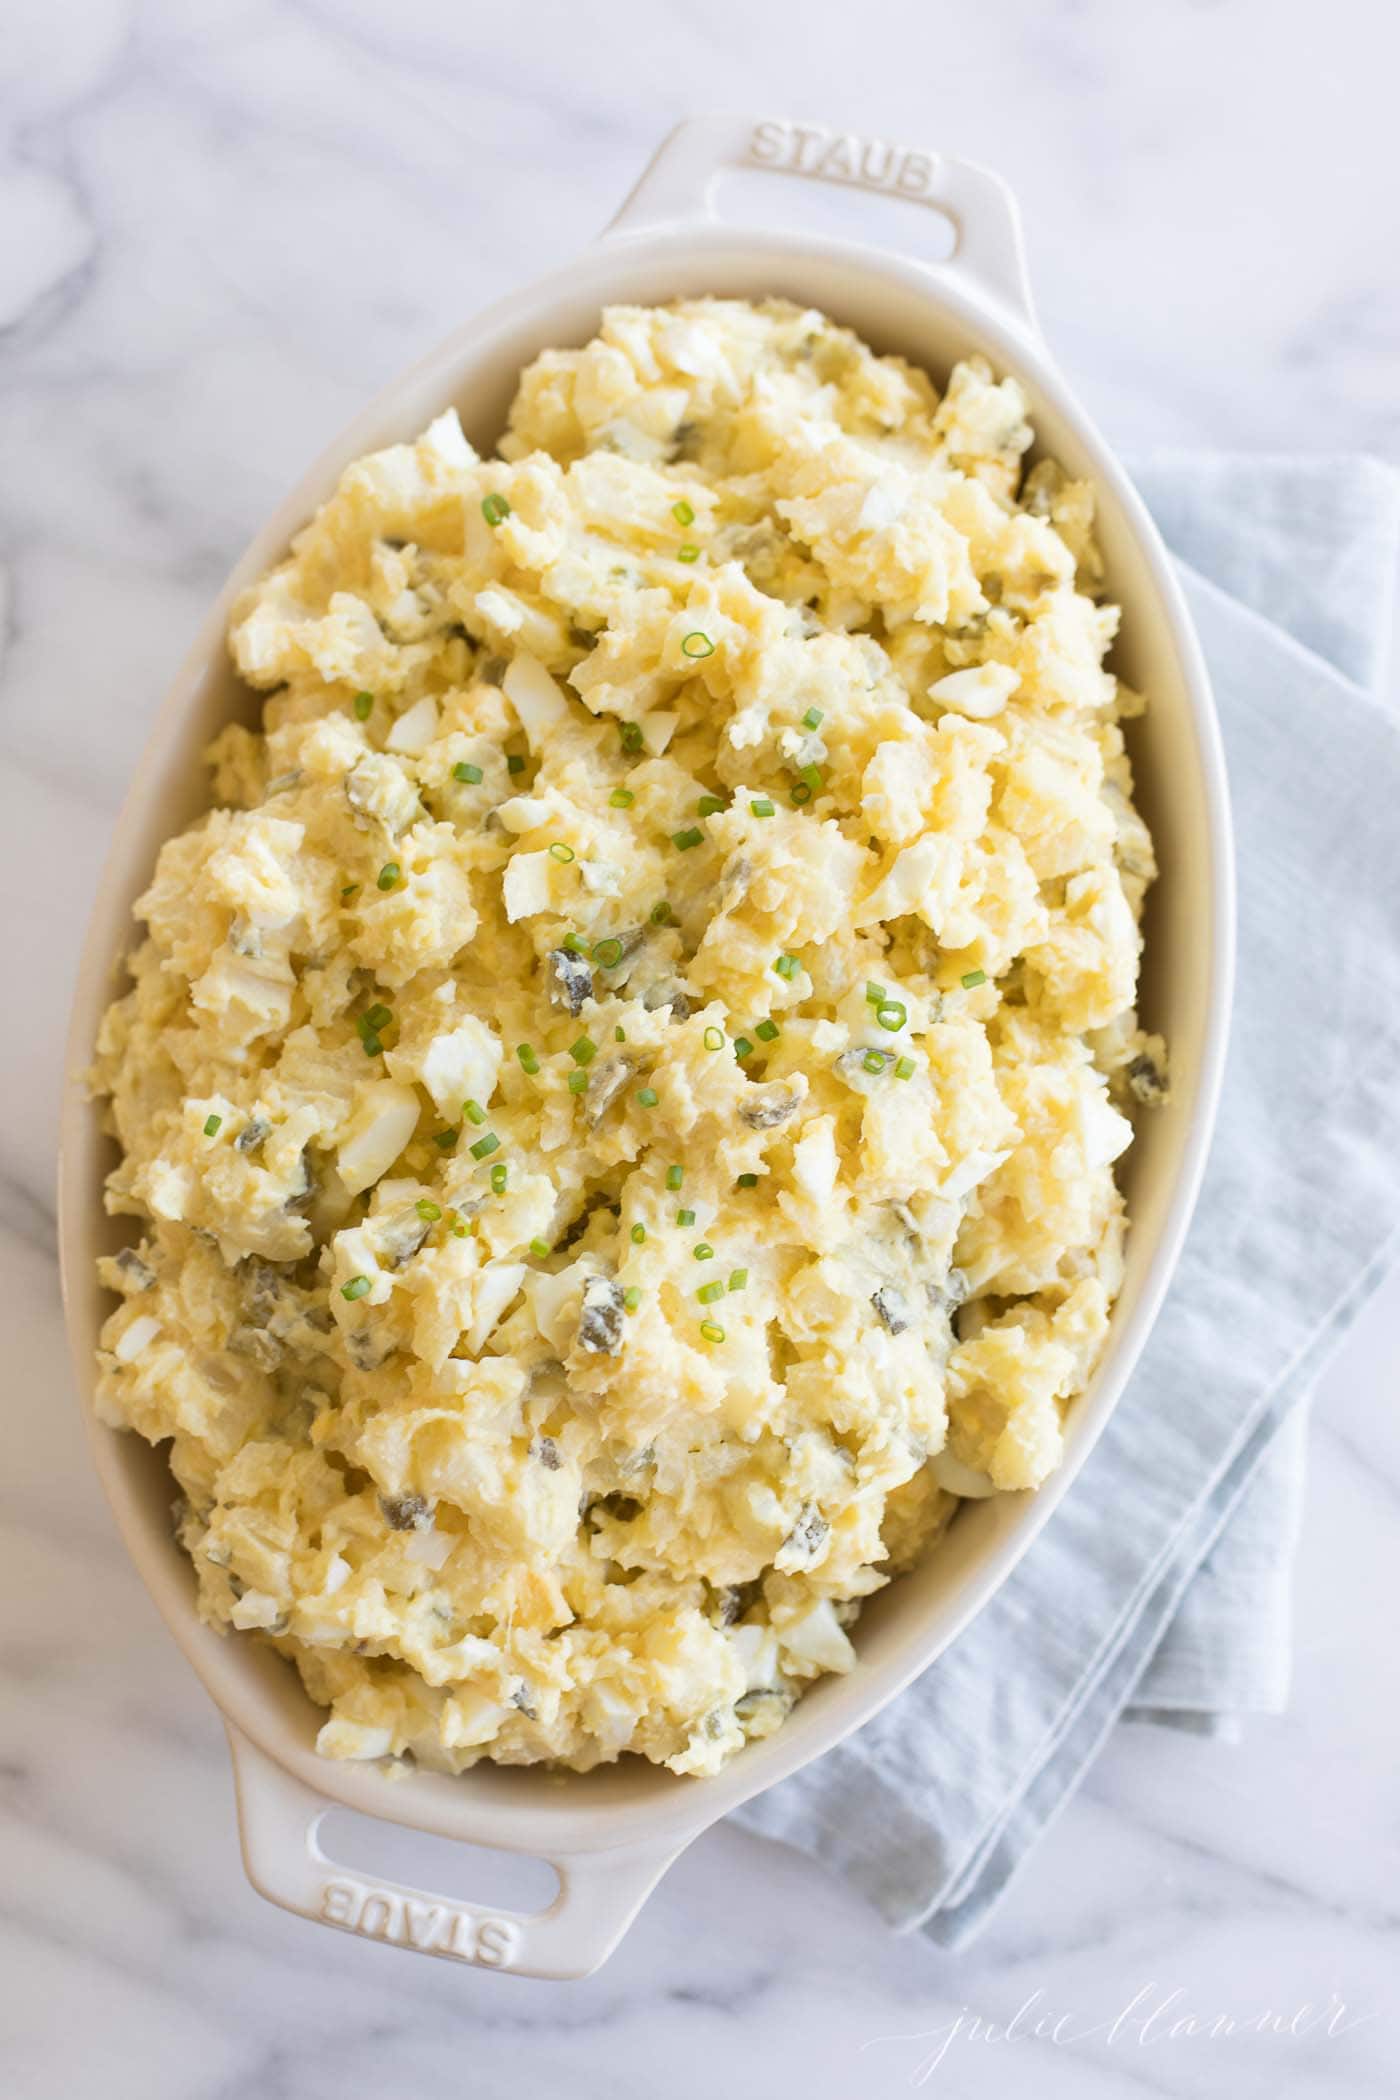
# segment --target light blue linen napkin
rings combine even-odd
[[[1215,1142],[1183,1260],[1139,1368],[1082,1474],[1009,1581],[963,1635],[914,1685],[846,1743],[738,1811],[738,1821],[834,1865],[896,1925],[956,1946],[976,1931],[1122,1716],[1228,1734],[1244,1711],[1277,1711],[1288,1694],[1291,1561],[1302,1489],[1305,1398],[1326,1356],[1400,1249],[1400,912],[1400,725],[1381,697],[1400,534],[1400,478],[1372,459],[1144,456],[1129,465],[1176,558],[1215,683],[1231,779],[1239,870],[1239,970],[1232,1045]]]

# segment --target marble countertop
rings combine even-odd
[[[427,0],[401,13],[374,0],[12,1],[0,47],[0,735],[9,1003],[1,1038],[0,1234],[10,1315],[0,1331],[7,1438],[0,1513],[0,2087],[27,2100],[358,2100],[359,2095],[737,2094],[871,2100],[927,2085],[962,2094],[1308,2096],[1380,2100],[1400,2086],[1396,1966],[1400,1651],[1390,1627],[1400,1475],[1393,1364],[1400,1283],[1373,1300],[1321,1384],[1298,1574],[1296,1686],[1287,1716],[1249,1724],[1239,1745],[1122,1728],[981,1939],[959,1956],[891,1935],[851,1894],[795,1855],[722,1827],[673,1868],[615,1959],[587,1985],[541,1986],[426,1961],[312,1928],[259,1902],[240,1871],[222,1729],[126,1563],[88,1467],[60,1328],[51,1186],[61,1037],[77,941],[117,803],[156,703],[233,557],[288,482],[374,388],[481,302],[577,249],[612,209],[664,128],[690,109],[738,103],[847,123],[991,161],[1021,192],[1044,330],[1117,442],[1400,453],[1393,95],[1400,17],[1348,0],[1322,14],[1298,0],[990,0],[963,12],[926,0],[868,0],[857,44],[847,9],[672,0],[486,10]],[[1186,2013],[1239,2023],[1227,2040],[1167,2030]]]

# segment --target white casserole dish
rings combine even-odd
[[[315,464],[247,551],[212,610],[160,714],[116,830],[82,960],[71,1030],[60,1171],[60,1226],[68,1327],[98,1470],[129,1549],[169,1627],[224,1716],[232,1749],[246,1871],[264,1896],[305,1916],[443,1956],[547,1978],[587,1975],[606,1957],[665,1868],[702,1829],[856,1729],[937,1656],[1000,1585],[1075,1478],[1125,1384],[1163,1297],[1192,1209],[1212,1124],[1224,1057],[1232,960],[1233,902],[1226,782],[1206,672],[1164,549],[1142,506],[1049,359],[1030,308],[1015,204],[998,177],[966,163],[772,121],[720,114],[683,124],[667,139],[604,237],[575,262],[482,314],[381,395]],[[197,1620],[191,1568],[170,1533],[171,1486],[163,1455],[91,1414],[92,1367],[104,1305],[93,1263],[126,1236],[103,1215],[102,1182],[113,1156],[81,1084],[117,965],[132,941],[130,913],[162,842],[205,806],[201,748],[230,715],[255,713],[228,664],[223,634],[232,597],[276,560],[352,458],[417,431],[450,402],[482,450],[497,438],[521,367],[543,347],[585,342],[605,302],[653,302],[710,292],[757,298],[777,293],[816,307],[943,377],[953,360],[977,349],[1026,385],[1039,446],[1097,486],[1110,591],[1125,611],[1116,667],[1152,701],[1133,733],[1140,805],[1155,836],[1163,873],[1148,907],[1144,1024],[1167,1034],[1175,1083],[1171,1105],[1143,1121],[1126,1172],[1131,1218],[1126,1278],[1101,1370],[1070,1414],[1063,1467],[1040,1492],[966,1505],[932,1558],[868,1604],[857,1627],[858,1665],[848,1677],[822,1679],[773,1738],[751,1745],[716,1779],[682,1779],[636,1760],[580,1776],[479,1766],[457,1779],[420,1770],[389,1780],[376,1767],[320,1760],[313,1749],[319,1718],[288,1665],[250,1641],[224,1639]],[[340,1871],[316,1842],[320,1818],[335,1804],[427,1832],[546,1858],[561,1878],[555,1902],[535,1916],[491,1909]],[[884,189],[933,208],[956,237],[952,258],[934,263],[849,240],[729,228],[714,209],[718,176],[748,165],[844,184],[844,223],[858,205],[888,226],[892,208],[862,193]]]

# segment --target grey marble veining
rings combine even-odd
[[[1320,1394],[1299,1576],[1296,1699],[1286,1718],[1252,1723],[1239,1747],[1122,1729],[981,1940],[958,1958],[889,1935],[850,1893],[778,1847],[720,1827],[673,1868],[615,1959],[588,1985],[543,1986],[437,1964],[312,1928],[259,1902],[239,1868],[223,1732],[124,1559],[89,1471],[62,1340],[53,1249],[52,1163],[61,1038],[77,944],[113,814],[156,704],[225,570],[282,489],[373,389],[478,304],[575,250],[606,219],[665,126],[691,109],[745,103],[968,153],[1002,168],[1021,193],[1044,329],[1109,435],[1127,443],[1400,452],[1393,92],[1400,37],[1392,12],[1351,0],[1323,12],[1293,0],[868,1],[861,9],[680,0],[518,8],[363,0],[11,0],[0,37],[0,794],[8,1000],[0,1041],[0,1243],[10,1315],[0,1329],[6,1456],[0,1494],[0,2091],[26,2100],[355,2100],[360,2096],[592,2093],[870,2100],[924,2087],[969,2095],[1384,2096],[1400,2085],[1397,1739],[1400,1651],[1391,1631],[1400,1476],[1393,1370],[1400,1284],[1362,1316]],[[1231,2036],[1166,2032],[1186,2014],[1236,2021]]]

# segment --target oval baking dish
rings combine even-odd
[[[163,708],[118,824],[84,952],[72,1021],[60,1172],[61,1245],[68,1323],[80,1388],[88,1397],[104,1301],[93,1265],[123,1237],[102,1211],[102,1183],[112,1155],[81,1081],[157,848],[205,806],[201,750],[224,721],[255,706],[228,664],[224,632],[232,598],[273,563],[353,458],[415,433],[450,402],[482,451],[499,435],[519,370],[543,348],[586,342],[606,302],[652,303],[709,293],[757,299],[778,294],[817,308],[942,377],[956,359],[979,350],[1025,386],[1039,445],[1098,490],[1101,544],[1124,631],[1114,664],[1152,703],[1133,733],[1141,806],[1156,839],[1163,873],[1148,907],[1143,1022],[1167,1035],[1173,1057],[1174,1099],[1141,1127],[1125,1178],[1132,1222],[1125,1279],[1101,1368],[1068,1419],[1064,1465],[1039,1492],[965,1505],[935,1555],[873,1599],[860,1618],[856,1669],[821,1681],[774,1736],[751,1745],[715,1779],[683,1779],[634,1759],[581,1776],[478,1765],[460,1778],[320,1760],[313,1749],[319,1717],[288,1666],[252,1642],[224,1639],[196,1618],[191,1567],[169,1532],[170,1483],[162,1454],[87,1417],[98,1469],[129,1549],[169,1627],[224,1716],[232,1746],[245,1862],[253,1884],[272,1900],[309,1917],[441,1956],[548,1978],[586,1975],[606,1957],[665,1868],[699,1831],[856,1729],[934,1659],[1003,1581],[1081,1467],[1132,1370],[1163,1294],[1192,1210],[1214,1114],[1225,1049],[1232,950],[1232,880],[1225,777],[1206,674],[1167,556],[1141,504],[1050,361],[1031,314],[1015,205],[998,177],[964,162],[774,121],[721,114],[684,124],[667,139],[606,235],[581,258],[477,318],[381,395],[317,462],[246,552],[205,624]],[[545,1857],[561,1878],[554,1903],[533,1916],[443,1899],[337,1868],[316,1842],[321,1817],[336,1804],[430,1833]],[[718,177],[741,167],[770,168],[844,186],[844,225],[857,207],[893,217],[879,190],[929,208],[928,233],[954,231],[952,257],[933,263],[857,241],[727,227],[715,211]]]

